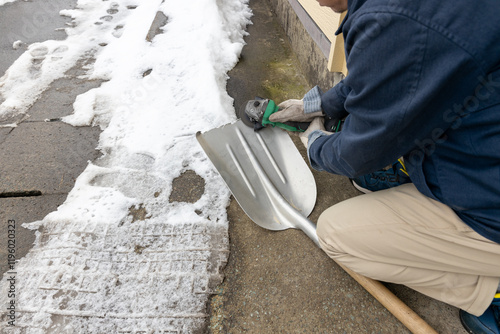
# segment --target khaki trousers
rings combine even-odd
[[[462,309],[477,316],[481,315],[491,303],[500,282],[500,245],[481,236],[468,227],[449,207],[425,196],[418,191],[413,184],[405,184],[398,187],[363,195],[349,199],[333,206],[323,212],[318,221],[317,232],[321,247],[332,258],[358,273],[377,280],[402,284],[431,297]]]

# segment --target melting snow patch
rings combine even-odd
[[[12,48],[16,50],[23,46],[24,43],[20,40],[16,40],[18,41],[13,42]]]
[[[0,92],[5,100],[0,107],[0,115],[25,113],[41,92],[85,54],[92,52],[97,61],[88,71],[89,79],[108,80],[99,87],[79,96],[74,103],[75,112],[63,120],[74,125],[98,125],[103,129],[99,145],[104,157],[87,167],[77,180],[65,203],[41,221],[29,225],[38,231],[35,246],[17,265],[16,325],[25,332],[82,333],[157,332],[194,332],[204,327],[208,296],[222,279],[220,271],[227,259],[228,249],[226,209],[230,193],[195,140],[195,134],[235,120],[232,100],[225,92],[227,73],[236,63],[243,44],[243,36],[251,14],[246,0],[201,0],[194,4],[186,0],[152,1],[124,0],[79,0],[77,8],[61,12],[72,17],[74,26],[67,29],[68,37],[65,41],[48,41],[31,45],[0,80]],[[188,171],[204,179],[204,191],[193,202],[169,201],[173,180]],[[150,42],[145,39],[152,21],[159,10],[168,18],[168,22]],[[5,275],[0,287],[1,296],[6,296],[9,283]],[[2,325],[6,324],[7,312],[4,304],[1,310]]]
[[[16,1],[17,0],[0,0],[0,6],[4,5],[4,4]]]

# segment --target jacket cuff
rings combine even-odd
[[[319,111],[322,111],[321,104],[321,98],[323,94],[323,93],[319,87],[320,86],[315,86],[308,92],[304,95],[303,99],[304,113],[307,114]]]
[[[331,135],[331,133],[328,133],[322,130],[316,130],[312,132],[311,132],[308,137],[307,151],[307,155],[312,168],[313,168],[318,171],[325,171],[325,170],[311,160],[310,155],[310,148],[312,144],[313,144],[315,140],[321,137]]]

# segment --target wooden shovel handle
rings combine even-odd
[[[335,262],[362,286],[402,323],[413,333],[418,334],[423,334],[427,333],[438,334],[435,330],[415,313],[414,311],[405,304],[381,283],[356,273],[338,262]],[[291,209],[295,215],[293,221],[297,222],[299,227],[317,246],[321,248],[316,231],[316,225],[296,211],[297,210]]]
[[[358,274],[349,269],[336,261],[336,263],[341,267],[353,278],[361,285],[386,308],[390,312],[413,333],[417,334],[432,333],[438,334],[437,332],[411,309],[397,297],[380,282]]]

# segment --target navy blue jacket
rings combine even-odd
[[[393,163],[403,155],[412,181],[420,192],[451,207],[463,221],[485,237],[500,244],[500,0],[356,0],[349,2],[348,14],[339,30],[344,35],[348,74],[346,78],[321,97],[321,105],[325,113],[333,117],[348,114],[342,132],[317,138],[309,145],[309,157],[314,167],[333,173],[354,177],[375,171]]]

